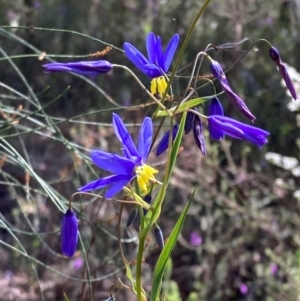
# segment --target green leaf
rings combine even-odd
[[[187,214],[189,208],[193,197],[195,192],[196,191],[194,191],[191,197],[186,205],[168,239],[159,257],[153,273],[152,291],[151,292],[150,301],[155,301],[159,300],[159,296],[161,289],[162,280],[168,260],[170,257],[172,251],[177,241],[177,239],[181,230]]]
[[[220,92],[222,93],[218,93],[218,94],[205,97],[197,98],[188,100],[188,101],[183,103],[178,106],[175,106],[170,109],[169,108],[169,112],[173,113],[175,110],[177,115],[178,114],[181,113],[187,110],[195,107],[203,103],[212,99],[213,98],[218,96],[224,92]],[[169,116],[168,112],[159,110],[155,116],[158,117],[162,117]]]

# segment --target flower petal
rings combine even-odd
[[[136,161],[140,158],[139,154],[130,134],[129,133],[125,125],[121,119],[117,114],[113,113],[113,125],[115,133],[120,142],[121,142],[126,150],[126,153],[130,154],[132,160]]]
[[[153,32],[151,32],[147,35],[146,40],[146,47],[147,49],[149,62],[155,64],[155,63],[157,64],[158,63],[157,52],[157,41],[156,37]]]
[[[187,134],[192,130],[194,123],[195,115],[194,113],[189,111],[187,114],[184,128],[185,134]]]
[[[163,75],[163,73],[159,67],[154,64],[148,63],[150,64],[145,64],[143,67],[142,71],[148,76],[153,79],[154,78],[159,77]]]
[[[170,41],[163,55],[163,66],[161,66],[164,71],[165,72],[167,73],[169,69],[170,65],[172,61],[177,48],[179,43],[179,35],[177,34],[175,34]]]
[[[147,117],[145,118],[140,130],[138,144],[138,151],[144,163],[146,160],[149,154],[152,141],[153,131],[152,121],[151,118]]]
[[[139,69],[144,72],[143,70],[143,66],[146,64],[149,64],[149,62],[146,58],[139,50],[129,43],[127,42],[125,42],[123,46],[124,52],[125,50],[126,55],[131,62]]]
[[[111,198],[120,191],[121,191],[124,186],[132,180],[135,176],[123,176],[123,179],[121,179],[117,182],[112,185],[107,191],[105,195],[106,198]]]
[[[101,168],[107,171],[109,171],[116,174],[131,175],[132,175],[133,171],[135,167],[135,163],[127,159],[116,154],[105,152],[99,150],[95,150],[91,152],[91,158],[96,165]]]
[[[113,175],[106,177],[95,180],[78,189],[78,191],[84,192],[89,191],[95,190],[97,189],[101,189],[107,186],[112,185],[117,182],[123,179],[125,178],[123,177],[128,177],[128,175]]]
[[[219,115],[223,116],[224,115],[224,111],[222,106],[220,102],[216,96],[215,98],[213,98],[209,107],[208,114],[210,116],[215,115]],[[208,127],[209,131],[212,138],[216,140],[220,140],[224,139],[224,133],[221,131],[211,126],[209,122]]]

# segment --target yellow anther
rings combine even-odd
[[[166,80],[164,76],[160,76],[162,77],[159,77],[152,79],[150,87],[150,90],[151,94],[155,95],[157,93],[161,96],[163,95],[166,90],[167,86],[167,84]]]
[[[156,180],[154,176],[159,171],[147,165],[142,165],[144,166],[138,166],[135,171],[136,172],[138,185],[141,190],[141,192],[146,192],[147,190],[147,186],[151,185],[150,184],[150,182],[156,182]]]

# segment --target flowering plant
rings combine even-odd
[[[106,109],[109,113],[109,136],[116,136],[118,143],[117,150],[111,143],[83,143],[80,139],[76,147],[82,151],[81,161],[74,168],[79,175],[74,195],[69,199],[69,203],[56,201],[60,198],[45,184],[45,190],[63,214],[61,226],[61,256],[63,260],[71,260],[80,254],[80,268],[90,255],[90,249],[86,248],[84,225],[95,226],[81,214],[92,204],[101,200],[105,205],[104,214],[109,215],[109,205],[114,206],[118,210],[117,219],[117,230],[110,235],[118,242],[118,248],[126,279],[118,278],[111,292],[110,300],[114,300],[122,288],[133,293],[138,301],[152,301],[165,300],[165,289],[162,283],[173,250],[180,238],[184,223],[197,188],[197,178],[191,180],[196,183],[194,192],[186,191],[185,207],[180,212],[179,218],[173,221],[172,231],[167,234],[162,224],[163,218],[162,211],[170,190],[171,181],[181,155],[195,146],[196,152],[190,154],[191,161],[200,160],[212,160],[211,144],[217,147],[226,140],[242,143],[259,152],[274,138],[267,125],[251,104],[251,99],[244,96],[235,88],[236,84],[229,76],[231,70],[224,68],[220,58],[208,47],[195,55],[194,64],[184,64],[183,55],[196,22],[210,1],[206,1],[202,9],[195,19],[189,33],[185,35],[174,32],[170,37],[161,37],[153,32],[146,32],[144,49],[135,47],[133,41],[122,41],[123,48],[118,51],[124,61],[123,65],[114,62],[118,60],[112,56],[108,59],[109,51],[92,56],[85,60],[62,62],[49,62],[41,64],[47,79],[55,72],[60,79],[64,71],[71,77],[76,76],[89,81],[98,89],[97,80],[108,82],[117,89],[117,82],[109,80],[114,76],[114,72],[123,72],[130,75],[139,86],[144,103],[134,109],[138,112],[139,119],[134,124],[138,131],[134,130],[128,122],[127,105],[121,106],[112,101],[115,107]],[[278,72],[295,101],[298,97],[293,82],[277,48],[266,41],[268,48],[268,57]],[[148,286],[143,271],[147,252],[154,249],[160,253],[150,277],[152,282]],[[205,244],[205,236],[195,228],[186,244],[193,250],[201,250]],[[129,255],[124,252],[122,231],[129,233],[134,232],[130,241],[137,248]],[[240,282],[240,292],[246,295],[250,289],[244,282]],[[56,133],[55,123],[47,123],[46,127],[52,133]],[[91,271],[87,268],[88,280],[92,284]],[[42,106],[37,106],[37,113],[44,111]],[[28,164],[28,170],[39,180],[38,176],[33,172]],[[74,196],[80,197],[82,201],[79,205]],[[8,153],[13,151],[3,142]],[[210,71],[209,76],[204,76],[205,69]],[[194,144],[186,147],[186,140]],[[182,83],[187,83],[187,87],[182,90]],[[163,43],[167,38],[171,39],[167,44]],[[217,50],[222,50],[222,47],[213,46]],[[102,221],[96,220],[97,227]],[[148,107],[147,113],[141,110]],[[75,143],[67,146],[73,148]],[[92,168],[87,172],[87,166]]]

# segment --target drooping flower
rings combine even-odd
[[[145,74],[151,78],[152,78],[150,90],[152,94],[158,93],[161,95],[165,92],[167,85],[165,75],[168,71],[172,61],[178,45],[179,41],[179,35],[177,34],[174,35],[169,42],[164,52],[163,50],[160,36],[155,36],[154,32],[150,32],[146,38],[146,46],[148,54],[148,59],[136,48],[132,44],[125,42],[123,46],[125,52],[129,60],[139,69]]]
[[[44,64],[43,66],[45,70],[46,73],[55,72],[71,72],[83,75],[96,75],[106,73],[110,71],[113,67],[113,65],[109,62],[105,60],[99,60],[97,61],[81,61],[77,62],[59,63],[52,63]]]
[[[237,139],[244,140],[248,141],[258,146],[258,147],[262,147],[266,143],[269,141],[266,138],[270,133],[266,131],[259,128],[248,125],[237,121],[228,117],[217,115],[213,115],[208,117],[208,122],[210,127],[213,131],[217,130],[221,131],[225,135],[227,135]],[[214,139],[213,135],[212,136]]]
[[[209,116],[213,115],[217,115],[224,116],[224,111],[222,106],[218,98],[216,97],[214,98],[213,98],[209,107],[208,114]],[[216,140],[219,140],[224,139],[224,133],[221,131],[213,127],[212,128],[210,124],[208,124],[209,131],[212,138]]]
[[[232,102],[235,107],[245,116],[248,118],[253,121],[256,119],[255,117],[250,111],[243,100],[234,92],[231,88],[224,72],[221,66],[217,61],[210,59],[211,60],[210,64],[210,68],[212,73],[214,76],[220,83],[224,91],[228,96]]]
[[[63,220],[62,218],[61,233],[61,243],[62,253],[67,256],[72,258],[75,253],[78,241],[78,223],[77,218],[73,210],[72,209],[68,209],[64,215]]]
[[[168,148],[169,144],[170,130],[168,130],[163,137],[159,143],[157,148],[156,155],[157,156],[159,156],[161,154]],[[175,124],[173,127],[172,134],[172,141],[173,143],[177,135],[179,128],[179,124]]]
[[[296,91],[292,80],[289,74],[288,75],[287,69],[285,65],[282,61],[278,49],[272,46],[269,50],[269,54],[272,59],[277,65],[281,74],[281,75],[285,82],[288,89],[292,96],[294,100],[297,100],[298,99]]]
[[[159,171],[145,164],[150,151],[153,133],[152,120],[148,117],[145,118],[142,125],[139,133],[138,144],[136,147],[131,136],[122,120],[115,112],[113,115],[113,125],[116,136],[122,144],[123,157],[117,154],[106,152],[99,150],[93,150],[91,153],[91,159],[97,166],[114,174],[112,175],[98,179],[87,184],[79,189],[79,191],[89,191],[110,186],[105,195],[106,198],[111,198],[136,177],[139,188],[141,192],[146,192],[151,182],[156,182],[154,175]]]

